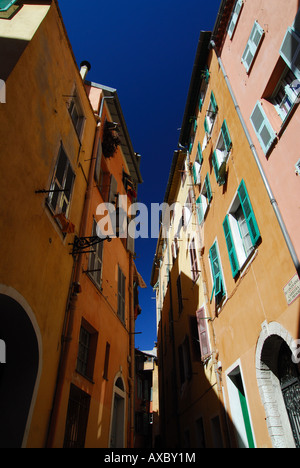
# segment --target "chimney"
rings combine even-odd
[[[82,78],[83,82],[84,81],[88,72],[91,68],[91,66],[89,62],[87,61],[82,61],[80,65],[80,74]]]

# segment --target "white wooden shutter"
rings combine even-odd
[[[196,312],[198,328],[199,339],[201,352],[201,359],[203,360],[208,357],[211,353],[210,347],[209,340],[207,325],[207,320],[204,308],[202,308]]]
[[[260,102],[257,103],[251,116],[250,119],[255,131],[259,141],[265,154],[267,154],[273,143],[276,138],[276,134],[273,129],[266,115]]]
[[[228,34],[230,38],[232,38],[238,21],[243,4],[243,0],[237,0],[234,10],[232,14],[231,20],[228,29]]]
[[[257,51],[262,40],[264,33],[264,31],[258,23],[256,20],[255,22],[251,32],[250,37],[246,46],[244,53],[242,57],[242,63],[243,63],[245,67],[247,72],[249,72],[252,64],[257,53]]]

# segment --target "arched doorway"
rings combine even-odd
[[[37,336],[32,322],[23,306],[26,302],[22,300],[24,304],[9,295],[1,293],[0,287],[0,338],[5,343],[6,353],[5,363],[0,364],[0,448],[16,448],[22,446],[26,437],[26,430],[32,411],[32,404],[39,368],[39,346]],[[16,291],[9,288],[15,297],[21,298]]]
[[[266,415],[266,421],[270,437],[274,448],[296,448],[300,442],[300,395],[299,376],[297,366],[293,363],[291,348],[293,339],[289,333],[279,324],[275,322],[269,323],[265,322],[262,327],[262,331],[259,338],[256,350],[256,361],[257,381]]]
[[[292,362],[292,353],[287,344],[283,341],[279,351],[278,364],[278,376],[285,405],[288,415],[296,447],[300,449],[300,379],[298,367]]]
[[[122,377],[118,376],[115,381],[113,393],[112,408],[112,415],[110,437],[110,448],[124,448],[125,444],[125,411],[126,393],[124,383]]]

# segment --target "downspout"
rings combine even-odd
[[[62,334],[62,345],[57,378],[49,424],[48,432],[46,440],[46,448],[53,448],[55,434],[58,422],[58,417],[62,396],[62,392],[65,379],[67,366],[72,338],[75,314],[77,298],[77,293],[74,287],[79,281],[81,273],[83,260],[83,255],[79,254],[77,259],[74,260],[73,270],[71,277],[69,292],[66,308],[64,326]],[[79,236],[84,236],[86,232],[93,187],[93,180],[96,162],[98,147],[100,139],[100,133],[103,109],[103,101],[107,98],[114,98],[114,96],[103,96],[102,98],[95,135],[92,156],[84,205],[79,232]]]
[[[128,448],[134,448],[135,412],[135,390],[134,386],[135,378],[135,327],[134,306],[134,302],[133,297],[134,293],[133,282],[133,274],[134,270],[133,265],[133,256],[131,252],[129,252],[129,313],[129,344],[130,360],[129,374],[130,392],[129,427],[129,439]]]
[[[257,165],[266,189],[272,206],[274,210],[276,217],[282,232],[293,262],[298,275],[300,278],[300,263],[296,252],[283,219],[276,200],[273,193],[261,163],[254,144],[251,137],[236,99],[227,74],[220,56],[219,56],[217,51],[215,42],[211,40],[210,44],[210,48],[214,50],[216,54],[218,61],[219,65],[221,69],[236,109],[239,118],[250,146],[253,155]]]

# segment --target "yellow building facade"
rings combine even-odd
[[[222,427],[226,425],[224,410],[222,404],[222,389],[220,383],[215,339],[211,322],[211,314],[209,300],[203,281],[203,263],[201,255],[203,243],[197,215],[193,176],[193,161],[198,146],[190,147],[190,151],[182,149],[174,152],[168,183],[162,208],[162,225],[152,270],[151,283],[156,293],[157,328],[158,334],[158,354],[160,417],[162,443],[165,448],[184,448],[212,446],[223,446]]]

